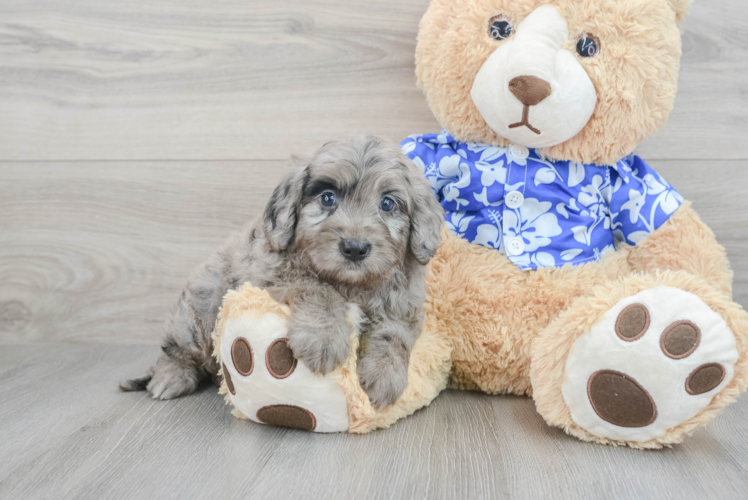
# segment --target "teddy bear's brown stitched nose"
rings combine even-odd
[[[513,78],[509,83],[509,89],[516,98],[525,106],[533,106],[538,104],[551,94],[551,85],[546,81],[537,77],[529,75],[524,75]]]

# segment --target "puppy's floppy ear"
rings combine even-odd
[[[277,186],[265,208],[264,217],[264,223],[266,235],[271,246],[275,251],[284,252],[290,248],[294,240],[296,226],[303,194],[309,175],[309,167],[305,167],[291,173]]]
[[[415,259],[422,265],[426,265],[436,252],[441,243],[441,228],[444,221],[444,212],[432,190],[427,180],[416,166],[406,157],[406,167],[409,173],[409,182],[412,192],[412,202],[410,218],[410,225],[409,248]]]

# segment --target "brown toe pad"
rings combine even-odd
[[[654,422],[657,415],[655,404],[649,393],[637,382],[629,376],[623,373],[611,370],[602,370],[595,372],[588,380],[588,396],[594,410],[601,419],[618,426],[632,428],[644,427]]]
[[[257,419],[262,422],[271,425],[313,431],[316,427],[316,420],[313,414],[307,410],[297,406],[287,405],[274,405],[263,407],[257,411]]]
[[[292,351],[288,345],[288,339],[282,338],[274,341],[267,349],[265,358],[267,369],[274,378],[279,379],[284,379],[291,375],[294,371],[297,364],[297,360],[294,356]]]
[[[615,330],[618,337],[625,341],[631,342],[636,340],[643,336],[646,332],[650,323],[650,315],[649,310],[642,304],[636,303],[628,306],[620,313],[616,321]]]
[[[673,359],[682,359],[687,357],[693,353],[699,345],[701,334],[699,327],[691,321],[683,320],[685,321],[677,321],[667,327],[661,335],[660,344],[662,350],[665,355]]]
[[[686,381],[686,391],[692,395],[699,395],[710,391],[716,388],[723,380],[726,372],[724,367],[717,363],[709,363],[697,367],[689,376]]]
[[[234,395],[236,394],[235,388],[231,379],[230,373],[229,372],[225,364],[222,363],[222,365],[223,375],[228,388],[231,394]]]
[[[246,376],[251,374],[254,366],[252,349],[247,339],[239,337],[234,340],[231,348],[232,360],[236,369],[241,375]]]

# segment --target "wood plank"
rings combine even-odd
[[[236,227],[260,213],[271,193],[290,166],[285,162],[159,163],[108,163],[69,164],[0,164],[0,214],[0,337],[39,340],[156,341],[160,335],[159,328],[172,306],[190,270],[210,254]]]
[[[590,498],[720,498],[725,500],[743,498],[748,490],[748,398],[743,397],[707,428],[698,430],[687,442],[670,449],[648,452],[583,443],[545,425],[530,399],[447,391],[425,409],[385,430],[366,435],[322,435],[273,428],[235,419],[210,385],[196,395],[169,402],[155,402],[141,393],[120,394],[115,390],[117,379],[144,368],[156,352],[152,346],[58,345],[54,346],[7,346],[4,351],[23,361],[9,372],[1,363],[0,454],[0,498],[330,498]]]
[[[398,141],[411,134],[440,130],[415,83],[413,57],[418,22],[429,0],[294,0],[288,1],[254,0],[250,6],[242,0],[195,1],[171,0],[119,2],[112,0],[5,0],[0,9],[0,160],[174,159],[283,159],[291,152],[308,152],[331,138],[365,130]],[[639,148],[648,159],[748,159],[748,144],[745,140],[748,99],[743,89],[748,73],[748,18],[741,0],[722,0],[718,2],[696,2],[684,26],[684,52],[679,96],[668,127]]]
[[[0,342],[59,340],[127,343],[159,341],[160,328],[193,267],[209,255],[242,222],[259,214],[274,187],[290,167],[289,162],[152,162],[0,163],[0,242]],[[748,306],[748,199],[735,189],[736,181],[748,179],[743,161],[711,161],[706,185],[702,161],[655,161],[652,165],[689,199],[725,245],[735,271],[735,299]]]

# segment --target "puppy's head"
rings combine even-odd
[[[276,251],[301,254],[304,259],[324,280],[359,285],[386,280],[410,258],[425,266],[440,245],[440,230],[443,219],[443,212],[427,182],[414,164],[395,146],[373,137],[357,137],[345,141],[328,143],[317,152],[306,167],[288,176],[276,189],[267,206],[265,214],[265,228],[270,243]]]

